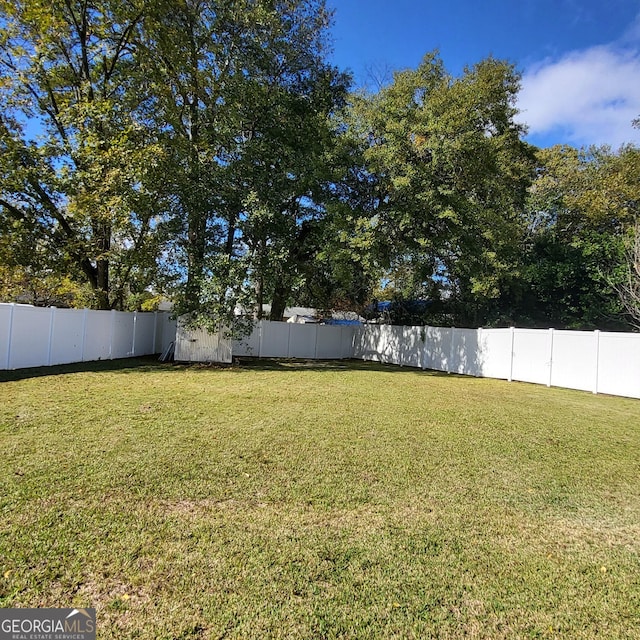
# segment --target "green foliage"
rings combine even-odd
[[[427,55],[418,69],[400,72],[375,94],[348,94],[350,78],[327,62],[327,36],[332,17],[323,0],[167,0],[87,1],[0,0],[0,292],[5,299],[123,309],[149,308],[166,291],[176,302],[176,313],[188,313],[194,322],[233,327],[236,309],[261,316],[263,303],[271,302],[271,318],[279,319],[287,304],[363,310],[374,297],[396,300],[402,322],[411,320],[411,300],[430,300],[412,320],[461,326],[512,323],[574,327],[623,328],[631,311],[623,292],[634,263],[625,256],[625,241],[639,217],[640,151],[631,145],[614,154],[609,148],[535,150],[521,140],[525,129],[515,121],[519,75],[509,63],[488,58],[453,77],[436,52]]]
[[[328,168],[325,155],[333,134],[328,118],[345,92],[346,78],[324,61],[326,31],[331,17],[320,0],[241,1],[205,2],[157,3],[144,21],[145,76],[154,97],[145,116],[150,126],[161,132],[166,151],[165,186],[171,198],[169,229],[173,254],[183,275],[176,311],[204,321],[231,323],[236,305],[251,310],[267,296],[286,301],[292,288],[302,277],[299,266],[313,255],[321,209],[319,193]]]
[[[354,118],[359,121],[367,172],[375,176],[370,214],[376,237],[373,250],[392,276],[399,266],[405,271],[410,264],[415,271],[415,296],[436,281],[446,290],[446,296],[460,324],[480,322],[484,302],[499,296],[502,279],[510,277],[520,228],[519,216],[533,169],[532,151],[520,138],[524,130],[514,120],[519,77],[511,65],[490,58],[468,69],[458,78],[449,76],[437,54],[429,54],[417,70],[395,74],[394,83],[374,96],[362,96],[354,101]]]
[[[141,19],[142,5],[106,1],[90,5],[85,2],[45,3],[40,0],[2,1],[0,13],[5,17],[0,34],[0,72],[4,78],[0,90],[0,217],[18,249],[16,259],[22,267],[34,267],[33,251],[55,272],[90,284],[97,308],[121,306],[127,288],[145,286],[156,255],[157,200],[148,190],[161,150],[133,115],[141,98],[137,73],[135,39]]]
[[[249,272],[256,275],[252,278],[256,293],[255,303],[261,308],[262,301],[271,301],[271,319],[280,319],[286,305],[305,288],[314,305],[322,301],[314,295],[320,264],[331,238],[332,218],[330,204],[333,199],[331,188],[341,169],[335,151],[339,133],[331,115],[344,104],[349,77],[324,62],[323,43],[306,31],[308,27],[301,33],[297,33],[284,52],[276,45],[272,62],[259,74],[254,74],[251,90],[253,101],[244,116],[251,124],[234,168],[247,191],[239,231],[246,248]],[[320,13],[315,29],[326,29],[326,16]]]
[[[601,328],[619,329],[628,328],[617,292],[625,275],[625,238],[637,217],[640,192],[640,151],[633,147],[623,147],[617,154],[605,147],[580,150],[565,146],[542,150],[538,154],[538,173],[527,202],[528,231],[524,241],[518,281],[502,296],[503,310],[511,310],[511,319],[520,324],[588,329]]]
[[[618,294],[622,304],[635,327],[640,329],[640,221],[636,220],[636,222],[625,240],[625,263],[621,277],[614,282],[614,287]]]
[[[55,273],[34,273],[28,266],[24,267],[18,266],[13,267],[5,264],[0,264],[0,299],[4,302],[15,302],[39,306],[74,307],[89,307],[92,301],[91,291],[75,282],[69,278]]]
[[[262,281],[261,290],[284,300],[299,280],[321,241],[322,185],[330,181],[328,155],[335,132],[328,119],[344,98],[348,78],[324,62],[329,14],[321,0],[280,0],[272,3],[246,0],[87,4],[81,1],[47,6],[39,0],[25,0],[17,4],[4,3],[0,66],[7,73],[0,90],[4,114],[0,122],[0,191],[3,228],[10,230],[16,247],[13,260],[33,270],[34,261],[29,242],[34,240],[45,269],[88,282],[94,291],[95,305],[102,308],[135,306],[151,283],[159,290],[178,286],[177,310],[231,320],[236,303],[255,307],[257,280]],[[31,140],[26,122],[38,122],[39,138]]]

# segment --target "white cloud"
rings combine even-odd
[[[521,111],[520,120],[528,125],[530,134],[535,137],[578,145],[599,144],[609,144],[615,147],[627,142],[640,143],[640,131],[632,127],[631,121],[640,115],[640,51],[637,47],[620,49],[614,45],[607,45],[571,52],[556,60],[546,60],[533,66],[524,73],[518,106]]]

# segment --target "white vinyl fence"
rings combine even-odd
[[[226,335],[224,330],[211,332],[204,328],[193,328],[188,326],[182,318],[178,318],[176,332],[174,357],[177,362],[209,362],[232,363],[232,339]]]
[[[175,323],[166,312],[140,313],[32,307],[28,305],[0,303],[0,369],[14,369],[139,356],[162,352],[175,337]]]
[[[233,341],[232,350],[234,356],[274,357],[316,359],[341,359],[353,357],[353,343],[356,327],[348,325],[299,324],[261,320],[256,324],[252,333],[243,339]]]
[[[482,377],[499,378],[636,398],[640,398],[640,334],[526,329],[469,329],[375,325],[352,326],[286,323],[258,321],[250,335],[240,340],[216,340],[216,335],[188,335],[188,360],[206,360],[218,358],[228,362],[232,356],[321,359],[355,358]],[[134,313],[46,308],[0,303],[0,369],[13,369],[138,356],[163,352],[176,337],[176,323],[168,313]],[[180,357],[176,340],[176,360]]]
[[[640,334],[526,329],[469,329],[422,327],[402,327],[383,325],[364,325],[356,331],[353,356],[361,359],[483,377],[499,378],[636,398],[640,398]]]

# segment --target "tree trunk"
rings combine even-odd
[[[185,290],[185,303],[188,310],[194,311],[198,309],[200,305],[201,291],[201,285],[203,272],[204,258],[204,251],[201,247],[201,243],[194,241],[190,241],[187,249],[188,257],[187,280]],[[189,236],[196,235],[190,232]]]
[[[202,289],[202,280],[204,272],[206,249],[206,213],[199,209],[198,203],[189,202],[190,213],[188,218],[187,245],[187,281],[185,291],[185,302],[187,310],[194,311],[199,309]],[[198,176],[192,176],[191,181],[195,189],[198,185]]]
[[[100,255],[96,261],[96,305],[99,310],[108,310],[111,308],[110,301],[110,288],[109,259],[108,255],[111,247],[111,227],[108,225],[98,225],[96,229],[98,237],[98,244]]]
[[[262,320],[263,316],[264,284],[264,279],[262,273],[258,274],[257,289],[257,319]]]
[[[291,287],[281,280],[276,283],[273,294],[270,315],[269,319],[273,321],[280,321],[282,320],[291,291]]]

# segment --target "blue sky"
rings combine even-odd
[[[564,143],[576,145],[609,144],[616,148],[625,141],[640,144],[640,131],[631,127],[631,119],[640,116],[640,0],[392,0],[327,0],[335,11],[333,33],[333,63],[353,71],[357,85],[374,85],[376,80],[397,69],[415,68],[425,53],[438,48],[446,68],[454,74],[489,55],[512,62],[523,75],[519,105],[522,120],[529,126],[529,141],[540,146]]]

